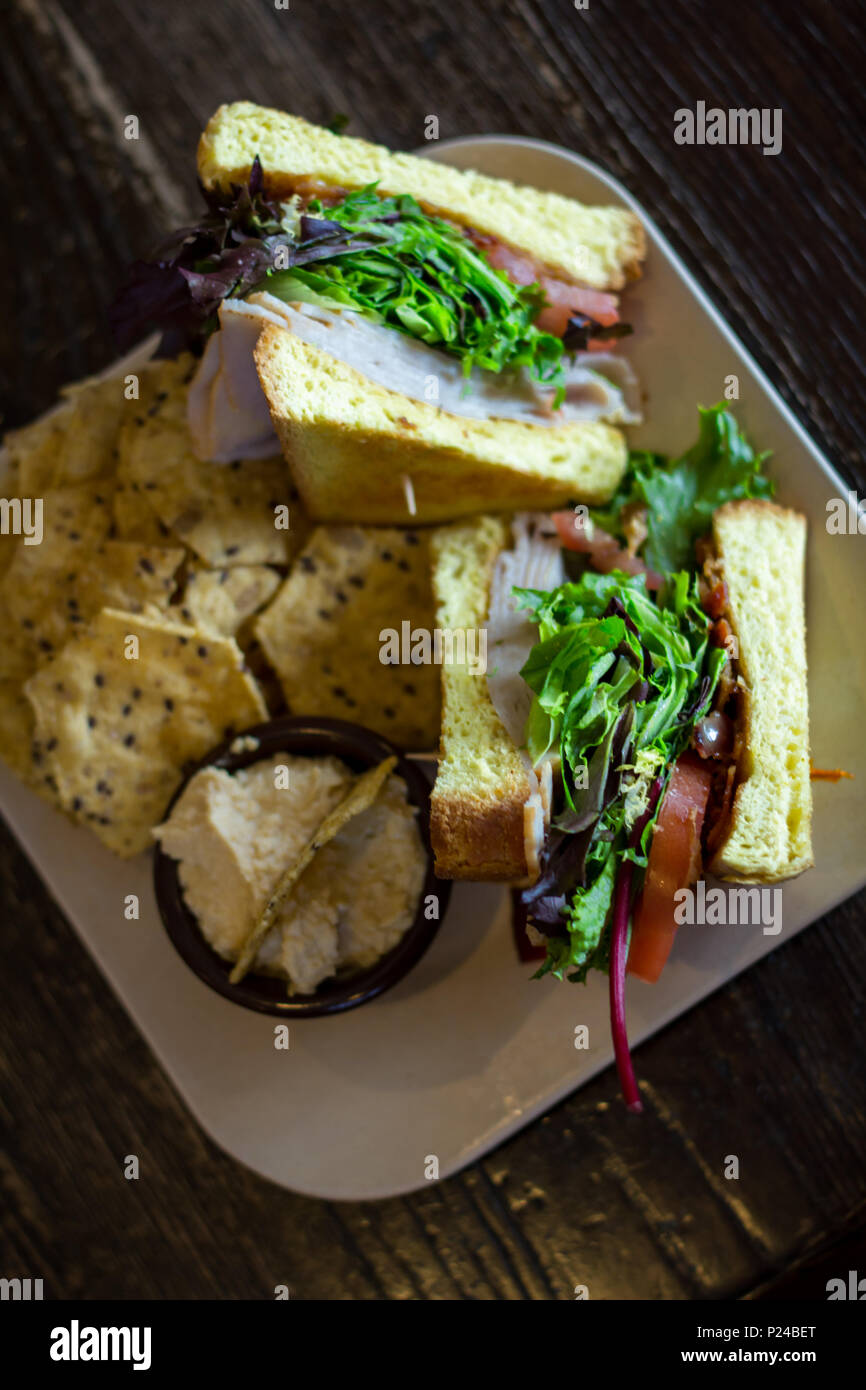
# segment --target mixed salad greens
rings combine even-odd
[[[521,895],[534,925],[546,938],[547,957],[537,973],[584,983],[590,969],[610,972],[617,1060],[627,1059],[623,999],[631,907],[647,863],[651,839],[676,760],[689,747],[696,724],[711,707],[727,653],[710,639],[710,621],[700,604],[695,541],[709,531],[713,512],[727,500],[772,496],[772,483],[760,472],[766,456],[755,454],[722,404],[700,411],[700,435],[694,447],[675,460],[643,452],[633,453],[625,480],[609,507],[591,515],[609,538],[627,539],[636,504],[643,509],[642,557],[656,575],[655,593],[650,591],[647,573],[593,572],[589,552],[584,573],[549,592],[516,589],[517,600],[538,625],[539,637],[520,673],[534,694],[527,730],[527,746],[534,765],[548,753],[559,755],[563,789],[562,808],[553,821],[538,881]]]
[[[563,339],[534,325],[547,300],[540,285],[517,285],[493,265],[462,229],[424,212],[413,196],[379,197],[374,183],[325,208],[320,200],[311,200],[304,210],[266,198],[262,168],[257,157],[247,187],[235,188],[226,202],[219,193],[208,197],[208,212],[197,224],[180,229],[160,244],[147,260],[136,262],[112,310],[112,324],[121,349],[130,347],[155,326],[163,330],[162,355],[174,355],[183,348],[196,348],[218,326],[217,311],[221,300],[263,289],[287,301],[306,301],[332,308],[348,308],[461,358],[467,375],[475,365],[495,372],[525,366],[537,380],[557,386],[562,377],[562,357],[594,338],[617,337],[631,330],[624,324],[602,326],[585,315],[575,314]]]
[[[548,594],[519,590],[520,601],[539,625],[540,637],[521,673],[535,694],[529,726],[529,750],[534,762],[552,748],[560,754],[565,807],[555,821],[547,860],[539,881],[523,895],[535,922],[548,932],[547,958],[540,972],[583,982],[590,967],[607,969],[609,919],[617,867],[626,858],[644,868],[655,816],[646,817],[654,787],[689,744],[693,727],[710,706],[726,653],[709,645],[707,618],[698,606],[695,577],[682,570],[671,576],[660,602],[648,595],[645,576],[585,574],[579,582],[566,584]],[[641,833],[632,844],[637,823],[642,822]]]
[[[526,365],[540,381],[556,380],[564,350],[563,340],[533,326],[545,300],[539,286],[515,286],[503,272],[489,265],[483,253],[456,226],[425,214],[413,196],[379,197],[372,184],[325,211],[319,203],[311,203],[300,222],[300,257],[316,248],[319,256],[267,277],[268,292],[287,300],[310,299],[329,307],[347,307],[460,357],[467,372],[476,365],[493,371]]]

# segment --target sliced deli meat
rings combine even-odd
[[[524,743],[526,726],[532,701],[532,692],[520,673],[538,637],[537,627],[526,612],[518,607],[513,590],[519,588],[546,590],[558,587],[565,579],[560,541],[546,514],[521,513],[512,520],[512,546],[501,550],[497,557],[490,585],[490,601],[487,625],[488,661],[487,681],[491,700],[507,732],[518,749]]]
[[[219,309],[220,331],[211,336],[189,394],[188,417],[195,450],[200,458],[223,464],[241,457],[267,457],[280,449],[253,360],[255,346],[265,322],[284,327],[308,344],[319,347],[376,384],[420,402],[428,402],[453,415],[474,420],[503,419],[548,426],[588,420],[627,425],[640,420],[638,382],[628,362],[612,353],[578,353],[565,372],[562,408],[553,411],[554,389],[533,379],[526,370],[496,374],[476,367],[467,377],[460,361],[351,311],[298,303],[288,304],[263,291],[242,300],[225,299]]]

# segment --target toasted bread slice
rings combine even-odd
[[[740,674],[745,684],[739,781],[726,834],[708,867],[723,879],[770,884],[796,875],[812,865],[811,824],[812,815],[804,599],[806,524],[804,516],[763,500],[742,500],[723,505],[713,516],[713,533],[716,549],[722,561],[729,597],[727,616],[738,643]]]
[[[437,876],[450,879],[517,880],[527,874],[523,809],[532,790],[525,760],[512,741],[492,704],[485,674],[473,674],[466,663],[442,665],[442,692],[443,704],[440,761],[431,801],[431,837]],[[438,628],[452,631],[483,630],[487,620],[490,584],[496,558],[509,539],[507,520],[489,515],[437,530],[432,541],[433,582]]]
[[[487,509],[516,510],[548,509],[575,499],[592,505],[609,499],[627,466],[627,450],[622,434],[608,425],[586,422],[540,428],[518,421],[464,419],[375,384],[330,354],[307,343],[287,330],[270,324],[261,331],[255,351],[256,366],[278,436],[306,508],[313,520],[392,524],[447,521]],[[406,479],[410,480],[416,508],[412,515],[407,508]]]
[[[360,139],[336,135],[296,116],[246,101],[220,107],[208,123],[198,146],[198,173],[206,190],[224,189],[247,182],[256,154],[261,160],[268,192],[278,198],[289,198],[301,180],[323,187],[354,190],[375,182],[382,195],[411,194],[430,213],[441,214],[530,254],[554,275],[596,289],[617,290],[639,274],[645,251],[644,230],[634,213],[620,207],[587,207],[569,198],[402,153],[395,154]]]

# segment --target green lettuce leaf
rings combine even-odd
[[[628,505],[646,506],[648,535],[642,554],[649,567],[662,575],[692,567],[694,542],[710,529],[713,512],[726,502],[747,497],[771,497],[774,485],[760,471],[768,454],[755,454],[732,416],[721,403],[709,408],[699,408],[700,421],[698,442],[680,458],[672,459],[644,451],[632,452],[628,471],[614,498],[606,507],[592,512],[593,520],[611,534],[623,538],[623,512]]]
[[[568,978],[573,982],[584,983],[600,945],[611,908],[618,860],[609,845],[608,851],[600,869],[591,886],[576,893],[567,913],[568,937],[548,937],[548,956],[534,978],[550,973],[561,979],[567,971],[572,971]]]

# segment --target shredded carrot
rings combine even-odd
[[[841,769],[819,769],[811,766],[810,774],[811,780],[823,780],[833,782],[837,782],[841,779],[846,779],[853,780],[853,774]]]

